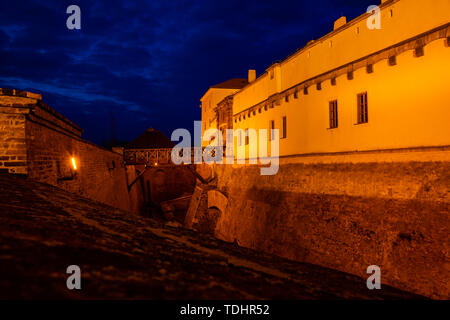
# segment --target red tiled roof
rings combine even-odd
[[[124,147],[127,149],[150,149],[169,148],[173,148],[174,144],[165,134],[158,130],[152,129],[154,128],[149,128],[142,134],[134,140]]]
[[[240,89],[247,85],[248,84],[248,80],[246,79],[238,78],[234,78],[232,79],[231,79],[213,86],[211,86],[211,88],[215,88],[232,89]]]

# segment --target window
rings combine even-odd
[[[285,97],[285,102],[288,103],[289,101],[289,96],[287,93]]]
[[[329,128],[331,129],[338,128],[338,107],[337,100],[335,100],[329,102],[329,123],[330,121]]]
[[[319,92],[322,88],[321,84],[319,81],[316,85],[316,88]]]
[[[368,123],[368,108],[367,91],[366,93],[362,93],[357,95],[357,105],[358,103],[357,110],[358,124]]]
[[[285,115],[282,119],[282,125],[283,123],[282,130],[282,135],[281,139],[283,139],[287,138],[287,118]]]
[[[395,54],[394,56],[390,56],[388,60],[389,67],[390,66],[395,66],[397,63]]]
[[[294,99],[298,99],[298,92],[297,89],[294,93]]]
[[[304,91],[303,89],[304,92],[304,95],[308,95],[308,87],[304,87]]]
[[[247,129],[249,128],[245,129],[245,145],[249,145],[249,129]]]
[[[270,132],[270,140],[274,140],[275,136],[273,130],[275,130],[275,121],[273,120],[271,120],[269,126],[270,130],[269,128]]]
[[[334,76],[331,80],[331,84],[332,86],[336,86],[336,79]]]
[[[418,47],[416,48],[415,48],[414,52],[414,56],[416,57],[420,57],[424,56],[424,48],[422,47]]]
[[[347,74],[347,79],[349,80],[353,80],[354,77],[353,72],[354,71],[349,71]]]
[[[373,73],[373,64],[368,64],[366,67],[366,72],[369,74]]]

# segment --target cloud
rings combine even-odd
[[[210,85],[235,77],[245,77],[248,68],[256,68],[260,73],[276,60],[282,59],[313,38],[331,31],[333,20],[346,13],[351,17],[363,12],[370,3],[362,5],[360,0],[319,0],[315,1],[259,0],[208,0],[148,1],[142,0],[78,1],[82,16],[82,30],[69,31],[66,27],[66,8],[73,2],[64,0],[43,1],[33,0],[3,1],[0,5],[0,87],[14,87],[42,92],[44,100],[84,128],[88,138],[98,142],[109,135],[109,111],[115,112],[120,139],[131,139],[150,126],[161,129],[169,136],[173,129],[181,127],[191,128],[193,120],[200,120],[199,100]]]

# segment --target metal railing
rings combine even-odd
[[[164,148],[160,149],[128,149],[124,150],[124,160],[127,165],[135,165],[137,164],[150,166],[165,165],[173,165],[171,158],[173,148]],[[194,163],[195,159],[200,159],[204,158],[208,156],[215,156],[218,147],[195,147],[191,149],[190,153],[191,159],[191,163]],[[179,150],[179,156],[182,157],[183,155],[183,150]],[[223,146],[223,155],[225,155],[226,148]]]

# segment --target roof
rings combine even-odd
[[[125,149],[152,149],[167,148],[171,148],[175,145],[165,134],[158,130],[152,129],[154,128],[149,128],[137,138],[125,146]]]
[[[248,80],[247,79],[239,78],[234,78],[218,84],[210,87],[210,88],[225,89],[240,89],[247,85],[248,84]]]

